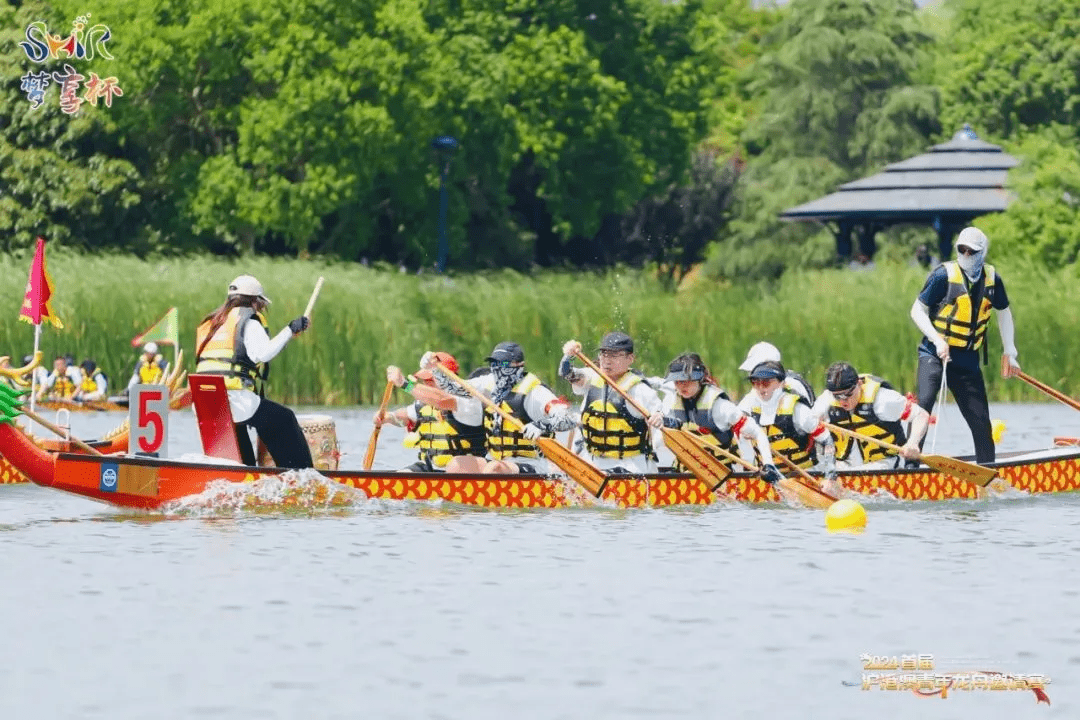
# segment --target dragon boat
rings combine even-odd
[[[127,419],[98,439],[86,442],[89,446],[105,455],[110,455],[127,452],[128,447],[129,425]],[[190,407],[192,402],[191,393],[185,382],[187,373],[179,367],[170,371],[165,383],[169,388],[170,394],[169,406],[171,410],[180,410]],[[27,434],[29,440],[43,450],[56,453],[78,453],[82,452],[76,443],[69,439],[40,438]],[[5,457],[0,457],[0,485],[27,483],[32,482],[30,478]],[[58,403],[58,409],[70,409],[66,403]],[[42,404],[38,406],[49,408],[50,404]],[[180,356],[181,360],[183,356],[182,350]],[[118,408],[124,411],[128,408]]]
[[[118,455],[98,456],[46,450],[14,425],[0,423],[0,473],[19,472],[38,485],[72,493],[123,508],[155,510],[171,502],[203,492],[215,481],[242,483],[291,472],[280,468],[219,464]],[[439,501],[494,508],[547,508],[588,505],[598,501],[571,480],[558,476],[522,475],[480,475],[373,471],[327,470],[322,475],[373,499]],[[1068,447],[1011,455],[991,465],[999,473],[987,490],[926,467],[898,470],[841,470],[837,477],[846,489],[869,497],[880,494],[902,500],[933,501],[975,498],[1009,489],[1034,494],[1071,492],[1080,489],[1080,448]],[[773,487],[755,476],[734,473],[716,492],[710,492],[705,483],[688,474],[653,474],[642,476],[610,476],[599,502],[603,505],[623,508],[713,504],[717,502],[776,503],[781,501]]]

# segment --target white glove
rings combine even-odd
[[[526,439],[535,440],[539,438],[544,434],[544,430],[535,423],[531,422],[523,427],[523,434]]]
[[[427,351],[421,356],[419,363],[419,369],[427,369],[434,364],[435,360],[435,353],[431,351]]]
[[[944,361],[949,360],[949,349],[950,347],[945,339],[939,336],[934,340],[935,350],[938,357]]]

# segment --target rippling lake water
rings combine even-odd
[[[862,535],[827,534],[822,511],[744,506],[631,510],[589,509],[493,511],[439,504],[359,500],[341,511],[224,513],[212,509],[169,515],[128,515],[81,498],[26,485],[0,487],[0,638],[6,663],[0,682],[0,718],[590,718],[1025,718],[1076,718],[1080,712],[1075,679],[1080,668],[1080,495],[934,503],[867,502],[869,525]],[[917,697],[910,692],[861,691],[861,655],[932,654],[938,670],[971,669],[1047,674],[1052,705],[1037,704],[1031,692],[952,691],[947,699]],[[1058,405],[994,405],[991,413],[1009,426],[999,452],[1046,447],[1053,435],[1080,435],[1080,414]],[[360,467],[371,427],[371,410],[314,410],[334,417],[346,467]],[[937,442],[938,454],[971,453],[970,435],[951,404]],[[190,411],[170,415],[170,455],[199,450]],[[398,468],[411,462],[398,428],[384,429],[375,467]],[[117,413],[73,415],[74,434],[94,438],[124,419]]]

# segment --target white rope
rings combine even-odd
[[[947,358],[943,363],[942,369],[941,384],[938,396],[936,420],[935,421],[933,437],[931,441],[931,446],[930,453],[936,452],[936,445],[939,429],[942,423],[946,399],[946,375],[948,360]]]

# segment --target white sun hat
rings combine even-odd
[[[228,292],[229,296],[235,295],[250,296],[257,297],[269,304],[271,302],[269,298],[265,296],[263,288],[261,284],[254,276],[248,275],[241,275],[234,279],[229,285]]]
[[[746,372],[753,370],[758,365],[767,361],[781,362],[781,353],[775,346],[767,342],[759,342],[751,347],[744,362],[739,366],[739,370]]]

